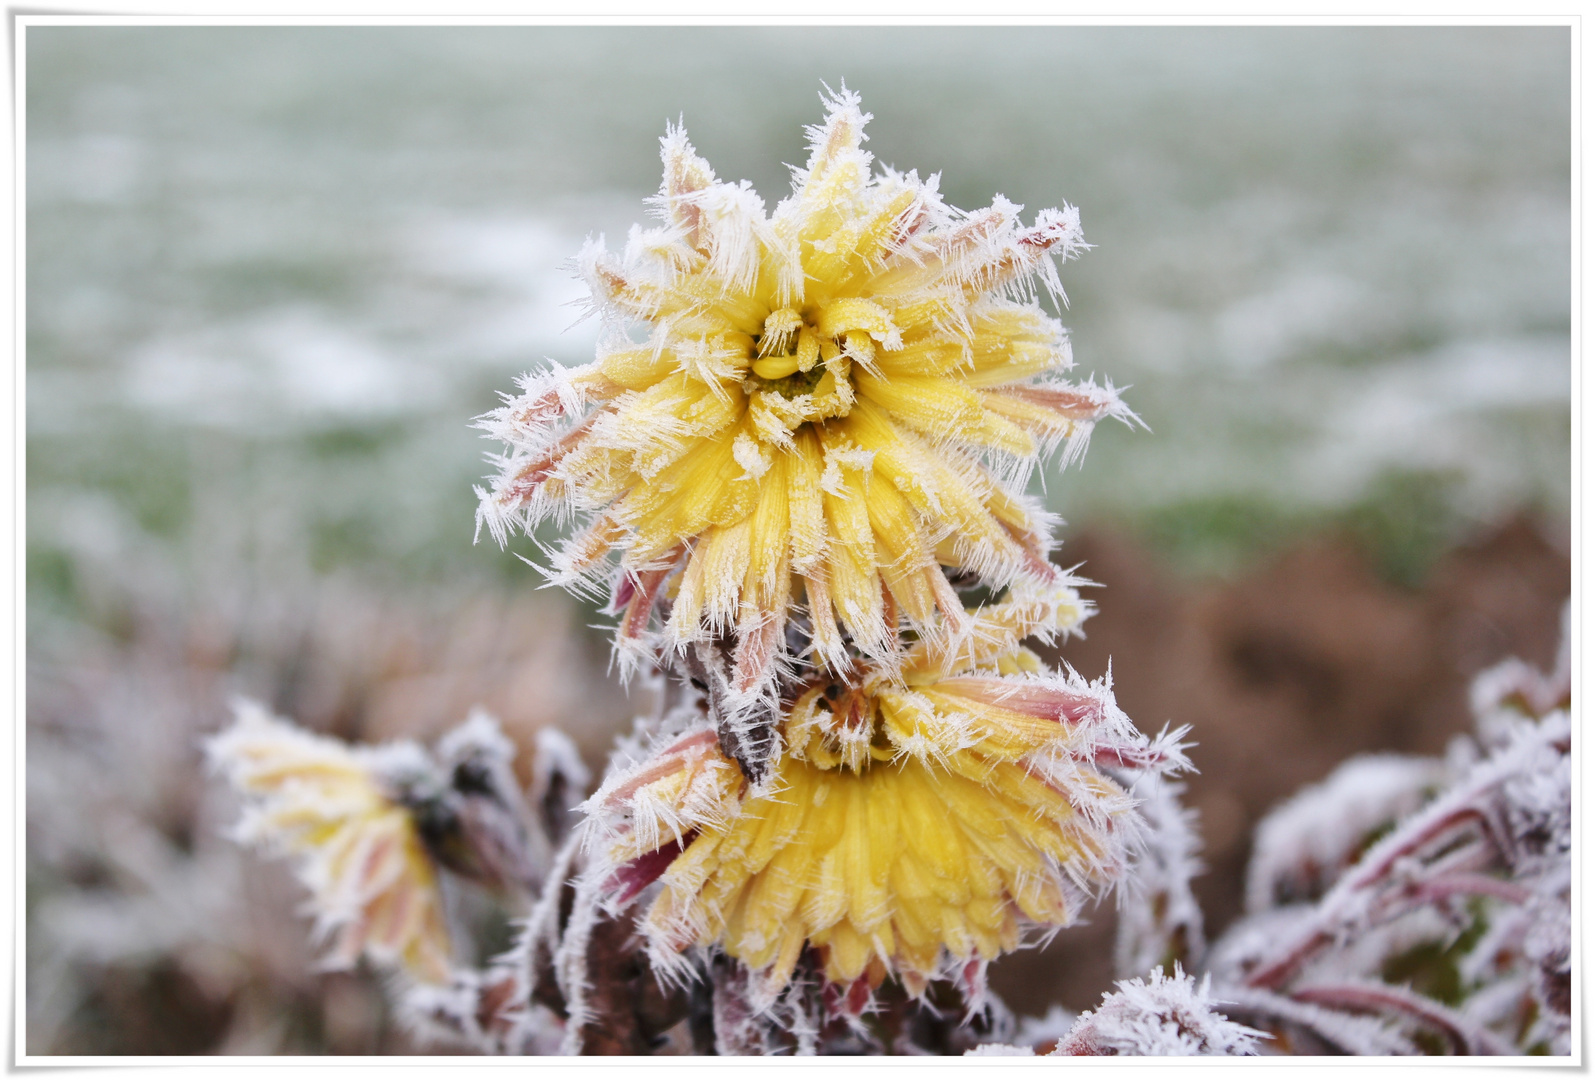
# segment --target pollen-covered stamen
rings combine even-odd
[[[815,394],[828,370],[824,368],[812,368],[806,372],[798,369],[795,355],[782,355],[754,362],[753,371],[758,380],[755,389],[773,392],[789,400]]]
[[[821,338],[813,326],[805,322],[796,333],[796,351],[754,359],[743,387],[749,397],[748,422],[763,441],[790,452],[794,449],[793,434],[806,425],[847,416],[858,399],[852,376],[852,360],[835,341]]]
[[[787,307],[769,315],[757,343],[751,369],[757,389],[770,389],[792,400],[808,394],[815,397],[812,419],[847,416],[854,396],[851,368],[855,363],[872,374],[878,374],[876,363],[877,349],[896,349],[902,347],[902,337],[887,310],[871,300],[853,297],[836,299],[801,313]],[[824,371],[816,369],[816,361],[823,363]]]
[[[749,385],[749,390],[770,389],[791,400],[810,394],[835,397],[835,387],[823,383],[825,373],[838,371],[837,361],[848,348],[846,331],[828,335],[793,309],[783,309],[769,315],[763,332],[755,342],[750,372],[753,377]],[[851,387],[847,387],[844,397],[851,401]],[[825,415],[845,415],[845,411],[838,413],[830,412]]]

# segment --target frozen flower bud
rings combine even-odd
[[[990,586],[1052,581],[1050,517],[1022,489],[1040,454],[1062,444],[1065,463],[1082,453],[1094,424],[1103,418],[1134,419],[1112,387],[1061,381],[1072,362],[1067,334],[1035,301],[1038,289],[1063,298],[1054,261],[1085,250],[1077,210],[1042,210],[1028,227],[1008,200],[970,214],[944,205],[933,178],[872,171],[857,95],[832,95],[790,196],[769,213],[749,187],[720,181],[677,128],[663,138],[664,179],[655,205],[663,226],[634,232],[619,255],[592,243],[578,262],[609,330],[593,364],[526,376],[520,394],[479,424],[509,447],[478,514],[499,541],[552,515],[587,514],[590,524],[565,542],[552,561],[556,581],[596,586],[611,551],[622,553],[613,595],[619,657],[631,667],[652,653],[654,613],[669,605],[658,632],[675,649],[699,640],[734,638],[729,697],[748,710],[766,699],[789,651],[784,627],[801,607],[813,655],[836,675],[851,665],[853,650],[878,665],[891,663],[900,621],[928,640],[959,634],[965,616],[943,568],[955,568]],[[626,327],[647,325],[647,340],[630,339]]]
[[[1103,995],[1102,1005],[1081,1015],[1066,1038],[1058,1045],[1055,1055],[1119,1056],[1255,1056],[1257,1039],[1269,1036],[1228,1019],[1215,1009],[1207,977],[1200,984],[1176,965],[1173,977],[1154,970],[1147,979],[1120,980],[1117,991]]]
[[[379,749],[352,748],[336,740],[314,735],[274,717],[255,702],[239,701],[234,726],[211,739],[205,748],[214,767],[225,773],[247,804],[235,836],[296,859],[298,876],[310,891],[318,938],[336,938],[327,966],[350,967],[363,953],[380,966],[400,969],[422,982],[443,983],[449,976],[450,943],[435,869],[412,815],[395,797],[392,777],[424,777],[432,767],[423,750],[413,744],[397,744]]]
[[[1472,691],[1479,724],[1479,746],[1455,745],[1445,761],[1386,757],[1356,758],[1276,811],[1259,827],[1251,874],[1253,914],[1230,929],[1206,958],[1208,969],[1229,982],[1222,991],[1247,1016],[1271,1025],[1290,1046],[1303,1033],[1351,1053],[1407,1053],[1448,1048],[1456,1054],[1569,1053],[1571,984],[1571,721],[1566,711],[1568,655],[1565,645],[1556,670],[1547,677],[1514,660],[1479,675]],[[1276,907],[1288,886],[1308,872],[1334,874],[1333,885],[1313,904]],[[1455,992],[1439,992],[1427,961],[1415,971],[1405,966],[1428,951],[1454,967]]]

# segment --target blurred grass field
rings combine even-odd
[[[1569,73],[1566,31],[1531,28],[1428,29],[74,28],[30,29],[28,115],[28,506],[34,613],[85,603],[73,584],[83,549],[181,551],[179,576],[235,576],[243,565],[431,580],[521,574],[519,563],[469,543],[473,481],[485,471],[469,420],[543,356],[575,364],[589,356],[595,327],[566,305],[581,293],[562,266],[589,231],[619,242],[657,184],[657,135],[678,114],[722,176],[749,178],[772,206],[786,191],[784,162],[799,162],[822,82],[854,86],[875,116],[869,147],[881,163],[939,173],[950,202],[975,208],[999,191],[1035,209],[1066,200],[1082,207],[1091,252],[1065,270],[1079,368],[1124,385],[1152,434],[1103,430],[1085,468],[1049,478],[1049,501],[1071,517],[1109,513],[1152,522],[1174,555],[1222,566],[1226,544],[1256,539],[1227,507],[1286,522],[1434,488],[1433,515],[1479,521],[1524,504],[1566,514],[1569,477]]]

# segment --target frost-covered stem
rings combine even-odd
[[[525,957],[526,1000],[531,1001],[539,991],[539,980],[543,967],[542,951],[551,965],[561,937],[560,917],[562,895],[574,874],[581,847],[579,834],[573,833],[566,838],[554,859],[540,896],[527,919],[522,939]]]
[[[1419,1051],[1407,1038],[1374,1017],[1344,1013],[1280,995],[1268,990],[1225,985],[1214,994],[1243,1014],[1267,1016],[1305,1028],[1334,1047],[1348,1054],[1360,1056],[1413,1055]]]
[[[1283,956],[1271,963],[1260,967],[1247,977],[1246,986],[1259,988],[1278,988],[1312,955],[1335,940],[1334,934],[1315,926],[1309,933],[1298,936]]]
[[[1415,884],[1408,895],[1417,902],[1429,902],[1459,895],[1491,896],[1513,904],[1524,904],[1534,895],[1531,891],[1507,881],[1481,874],[1462,873],[1437,875]]]
[[[1431,818],[1428,814],[1420,814],[1409,827],[1400,829],[1370,851],[1336,888],[1335,893],[1344,894],[1370,887],[1386,876],[1400,860],[1413,855],[1471,821],[1476,821],[1488,837],[1495,841],[1497,831],[1491,817],[1477,806],[1463,805]],[[1470,800],[1483,792],[1469,792],[1465,795]]]
[[[593,1011],[589,996],[592,986],[588,954],[594,930],[601,919],[600,878],[590,872],[576,877],[575,898],[569,919],[558,937],[552,965],[556,980],[565,1002],[568,1020],[561,1053],[568,1056],[580,1055],[586,1048],[584,1034],[589,1025],[606,1018]]]
[[[1297,988],[1291,995],[1295,1000],[1339,1008],[1373,1010],[1392,1010],[1407,1014],[1436,1028],[1446,1035],[1457,1054],[1507,1056],[1515,1054],[1516,1050],[1493,1033],[1453,1010],[1409,990],[1380,983],[1360,983],[1316,985]]]
[[[1195,812],[1182,806],[1179,797],[1184,787],[1155,772],[1135,777],[1118,775],[1138,799],[1147,826],[1145,844],[1132,862],[1130,873],[1119,892],[1119,915],[1115,946],[1116,974],[1126,978],[1181,962],[1189,965],[1199,960],[1206,947],[1202,913],[1191,889],[1191,879],[1201,870]]]

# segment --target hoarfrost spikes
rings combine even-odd
[[[1082,1014],[1053,1054],[1099,1056],[1131,1055],[1144,1056],[1254,1056],[1258,1040],[1269,1037],[1264,1033],[1234,1022],[1216,1010],[1207,977],[1199,984],[1176,963],[1172,977],[1158,969],[1145,978],[1119,981],[1117,991],[1105,995],[1099,1008]]]

